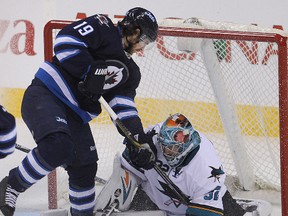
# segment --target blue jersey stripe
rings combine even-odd
[[[44,63],[40,69],[37,72],[35,76],[41,80],[53,94],[54,94],[64,103],[68,106],[76,113],[81,117],[84,123],[87,123],[97,116],[97,114],[92,114],[88,112],[83,110],[80,108],[78,103],[74,96],[69,87],[64,80],[59,74],[56,69],[55,69],[48,64],[49,63]]]

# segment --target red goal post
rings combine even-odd
[[[243,158],[242,152],[252,145],[256,149],[254,153],[261,151],[262,145],[259,151],[257,148],[264,140],[250,141],[250,137],[265,137],[266,142],[274,142],[274,137],[276,140],[274,145],[268,148],[271,152],[275,148],[279,148],[279,152],[271,156],[274,162],[277,170],[278,159],[280,163],[279,167],[281,176],[277,181],[277,176],[272,179],[267,179],[261,180],[261,174],[257,173],[252,173],[253,178],[256,176],[257,185],[269,184],[276,179],[272,184],[277,190],[281,190],[282,210],[282,215],[288,215],[288,175],[287,171],[288,161],[288,81],[287,54],[287,37],[280,32],[260,31],[246,31],[241,28],[230,30],[220,29],[198,28],[193,25],[190,27],[174,24],[172,25],[160,24],[159,31],[159,36],[153,49],[138,54],[135,60],[145,72],[152,71],[157,74],[162,72],[158,68],[154,68],[149,62],[155,60],[155,64],[171,71],[171,79],[180,79],[180,76],[189,76],[181,72],[192,73],[197,70],[202,73],[203,70],[213,72],[209,76],[209,82],[217,82],[216,90],[212,83],[206,86],[200,92],[204,92],[206,88],[211,88],[213,93],[209,98],[204,98],[205,104],[198,98],[192,102],[188,101],[187,97],[194,97],[193,91],[199,88],[198,83],[201,83],[201,77],[188,77],[187,86],[179,91],[178,86],[186,80],[182,80],[178,83],[176,83],[174,87],[172,82],[160,79],[168,74],[159,76],[158,81],[153,84],[155,86],[164,82],[162,89],[157,93],[152,89],[149,95],[148,89],[144,89],[144,85],[140,84],[138,97],[139,111],[140,115],[143,119],[145,126],[154,123],[153,113],[158,106],[165,110],[164,117],[173,112],[194,112],[198,114],[189,116],[194,126],[201,131],[211,134],[211,140],[222,145],[216,147],[224,161],[224,167],[228,168],[228,174],[239,176],[241,173],[241,167],[245,166],[245,169],[259,169],[258,164],[252,158],[251,164],[233,164]],[[260,76],[262,68],[266,68],[269,63],[275,65],[264,74],[276,73],[277,86],[272,87],[268,92],[277,90],[277,97],[276,102],[267,101],[263,107],[262,103],[256,106],[251,105],[254,99],[250,101],[244,97],[239,106],[237,95],[241,94],[241,90],[233,95],[234,93],[232,78],[236,77],[235,83],[240,83],[243,77],[237,78],[239,71],[235,74],[236,69],[246,64],[248,65],[246,73],[256,67],[260,67]],[[44,54],[45,60],[50,60],[53,55],[53,44],[55,37],[55,32],[70,23],[72,21],[52,20],[45,25],[44,32]],[[49,188],[49,209],[57,208],[57,195],[56,172],[52,172],[49,176],[48,180]],[[213,39],[214,49],[216,46],[215,41],[225,42],[225,50],[218,47],[218,51],[222,51],[226,53],[223,57],[219,52],[216,56],[218,66],[208,64],[216,60],[208,56],[211,51],[210,39]],[[199,117],[211,119],[204,124],[215,122],[215,126],[211,124],[207,130],[200,121],[198,122]],[[247,172],[240,181],[242,187],[246,188],[245,184],[249,185],[250,179],[244,179],[251,174]],[[223,80],[217,78],[213,78],[215,70],[222,70],[223,67]],[[224,158],[227,152],[220,152],[228,147],[233,149],[231,155],[227,160]],[[193,62],[198,61],[202,57],[197,57],[201,55],[204,59],[202,63],[191,65],[186,64],[186,61]],[[232,86],[227,89],[217,89],[221,82],[226,86],[231,82]],[[228,143],[227,146],[223,144],[221,138],[218,141],[218,136],[223,133],[227,135],[223,142]],[[148,61],[144,61],[143,59],[149,58],[149,52],[157,53],[157,57],[153,57]],[[237,139],[232,135],[237,134],[242,137],[234,145],[229,143]],[[147,85],[153,81],[145,81],[145,73],[143,73],[142,82]],[[219,100],[218,96],[225,95],[229,98],[231,93],[232,100],[228,102],[226,96]],[[238,144],[242,142],[246,143],[243,149],[238,148]],[[202,42],[193,42],[192,38],[202,38]],[[190,89],[190,85],[194,85],[194,78],[199,81],[196,86]],[[237,122],[232,122],[234,109],[236,114]],[[256,91],[261,90],[261,87],[251,87],[251,91]],[[255,82],[266,79],[256,75]],[[205,47],[200,51],[195,49],[199,44]],[[262,169],[268,172],[271,168],[269,164]],[[171,96],[166,94],[174,94],[173,90],[181,93]],[[245,124],[252,128],[250,132],[245,128]],[[215,102],[210,102],[210,97],[216,97]],[[268,58],[274,54],[273,62]],[[167,108],[167,104],[170,106],[175,106],[173,109]],[[231,77],[225,77],[227,73],[231,73]],[[218,118],[218,111],[221,118],[220,124]],[[181,49],[183,47],[187,46],[189,50]],[[263,50],[267,55],[259,54]],[[170,45],[170,38],[172,42],[177,45]],[[255,107],[260,108],[260,111],[255,111]],[[253,73],[258,74],[258,69],[256,69]],[[226,107],[233,103],[230,109]],[[155,111],[154,115],[158,115],[159,112]],[[258,123],[250,124],[253,120]],[[234,53],[241,53],[239,57]],[[171,88],[164,88],[167,84]],[[206,114],[208,109],[212,113]],[[273,125],[272,129],[269,129],[271,123]],[[233,163],[232,167],[230,171],[230,163]],[[159,120],[165,119],[162,115]],[[231,109],[232,113],[227,115],[227,114]],[[225,63],[229,66],[222,67]],[[272,49],[275,45],[278,49]],[[148,91],[148,95],[144,95],[146,91]],[[258,129],[264,125],[264,129]],[[105,116],[103,121],[108,120]],[[236,66],[231,66],[234,62]],[[257,126],[259,121],[261,126]],[[208,129],[213,127],[213,131]],[[216,108],[217,114],[214,113]],[[262,46],[266,48],[258,48]],[[236,155],[232,154],[236,151]],[[179,101],[177,97],[181,98]],[[234,52],[235,49],[239,50]],[[261,61],[259,61],[261,55]]]

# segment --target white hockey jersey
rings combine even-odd
[[[213,145],[203,134],[199,133],[201,138],[200,148],[187,165],[181,168],[171,168],[163,155],[157,140],[157,134],[153,138],[154,144],[156,145],[157,151],[157,162],[156,162],[169,177],[179,188],[185,194],[190,198],[192,205],[188,207],[180,203],[164,181],[154,169],[146,170],[139,170],[132,167],[122,156],[121,162],[124,167],[142,179],[141,183],[144,190],[150,198],[159,208],[159,209],[164,211],[170,216],[177,215],[181,215],[185,216],[187,208],[195,212],[199,211],[199,215],[222,215],[223,207],[222,198],[227,189],[224,183],[226,175],[223,170],[222,164],[218,157]],[[153,127],[156,131],[158,133],[162,124],[158,124]]]

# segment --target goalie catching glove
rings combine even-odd
[[[89,73],[85,76],[84,80],[79,82],[78,85],[78,90],[92,101],[94,102],[98,101],[102,93],[105,81],[105,77],[108,73],[107,65],[105,61],[103,60],[98,60],[93,63],[93,64]]]
[[[140,147],[139,148],[134,145],[129,139],[125,138],[124,143],[125,144],[129,151],[130,161],[131,159],[132,163],[138,167],[148,170],[153,168],[156,161],[157,150],[153,142],[152,138],[155,134],[155,130],[152,130],[146,134],[138,135],[139,136],[134,136],[140,145]]]

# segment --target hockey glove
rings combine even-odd
[[[105,81],[105,75],[107,75],[108,71],[106,62],[102,60],[98,60],[93,63],[94,67],[92,65],[93,71],[91,71],[85,76],[84,80],[79,82],[78,85],[78,90],[87,97],[94,102],[98,101],[102,93]]]
[[[5,133],[7,133],[7,132],[12,130],[15,126],[16,125],[15,121],[15,117],[7,111],[6,110],[3,106],[0,105],[0,131]]]
[[[132,163],[138,167],[148,170],[153,168],[156,161],[157,150],[153,142],[152,138],[155,134],[155,130],[153,130],[148,133],[141,136],[138,136],[138,141],[141,145],[139,148],[135,147],[127,138],[126,141],[126,145],[129,151],[129,155],[132,162]]]
[[[8,155],[13,153],[15,144],[16,144],[17,134],[15,130],[16,126],[15,117],[11,114],[5,110],[5,108],[0,105],[0,134],[3,134],[3,136],[0,136],[0,159],[3,158],[4,158]],[[4,151],[8,149],[12,150],[10,151]]]

